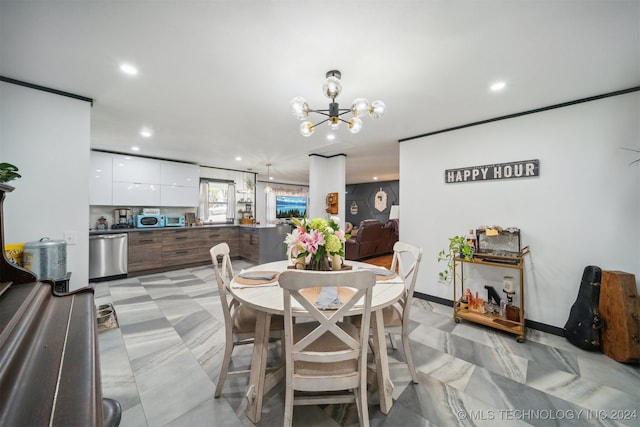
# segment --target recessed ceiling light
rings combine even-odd
[[[375,175],[373,178],[374,181],[377,181],[378,179],[377,175],[376,177]]]
[[[491,84],[490,89],[491,91],[495,92],[503,90],[506,86],[506,83],[503,81],[498,81]]]
[[[120,70],[125,74],[134,76],[138,74],[138,68],[133,65],[127,63],[123,63],[121,64],[120,65]]]
[[[335,134],[328,134],[326,138],[331,141],[335,140]]]
[[[150,138],[153,134],[152,130],[148,128],[144,128],[140,130],[140,135],[145,138]]]
[[[234,159],[237,161],[241,161],[243,159],[239,156],[238,156]]]
[[[132,146],[131,149],[133,151],[138,151],[141,149],[137,146]]]

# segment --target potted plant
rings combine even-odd
[[[455,273],[454,266],[454,259],[456,256],[469,260],[473,257],[474,247],[472,243],[464,236],[457,236],[449,237],[449,247],[441,250],[438,254],[437,261],[446,263],[446,269],[438,273],[440,283],[450,284]]]
[[[2,162],[0,165],[0,183],[5,183],[21,177],[22,176],[18,173],[18,168],[10,163]]]

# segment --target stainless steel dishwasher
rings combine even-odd
[[[102,234],[89,236],[89,280],[109,277],[127,275],[128,252],[127,237],[127,233],[119,233],[117,234]]]

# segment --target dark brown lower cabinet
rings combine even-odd
[[[133,273],[141,271],[157,269],[162,267],[162,252],[163,244],[161,231],[148,230],[128,232],[128,272]]]
[[[243,258],[256,263],[262,263],[286,259],[286,247],[284,240],[291,227],[284,225],[272,227],[227,226],[213,227],[170,228],[147,230],[128,230],[128,270],[130,275],[137,275],[197,265],[204,265],[211,262],[209,249],[223,241],[229,245],[232,258]]]
[[[211,261],[210,253],[210,249],[214,246],[220,243],[227,243],[230,248],[230,255],[233,259],[241,256],[239,237],[239,227],[213,227],[202,230],[200,234],[200,243],[199,247],[201,261]]]
[[[240,227],[240,250],[242,257],[248,260],[256,263],[260,263],[260,229],[252,227]]]
[[[186,265],[201,262],[198,257],[199,251],[199,242],[200,230],[188,228],[175,228],[177,229],[164,230],[161,232],[163,245],[162,250],[162,263],[163,267]]]

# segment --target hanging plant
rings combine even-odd
[[[0,164],[0,183],[5,183],[11,181],[15,179],[21,178],[21,176],[18,172],[18,168],[16,166],[9,163],[4,162]]]

